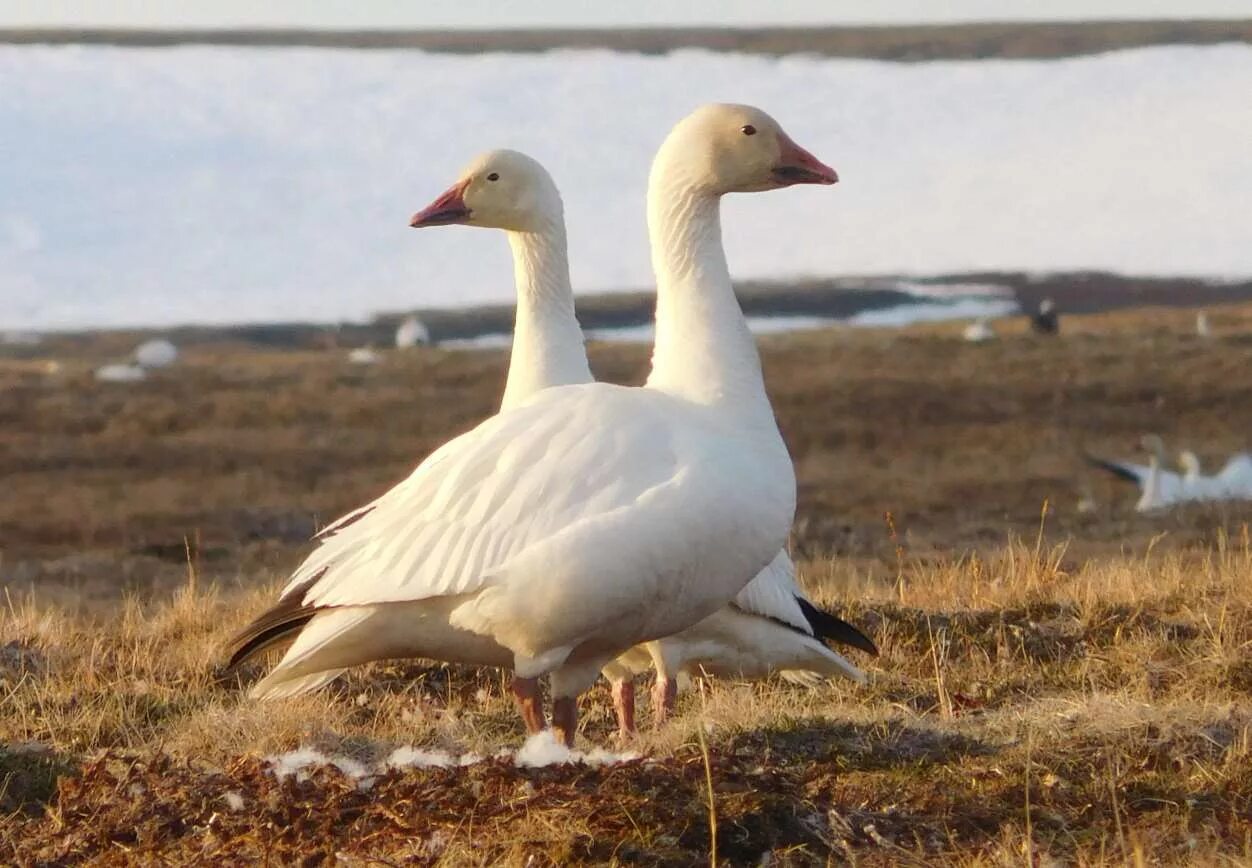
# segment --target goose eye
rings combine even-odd
[[[487,175],[487,180],[493,182],[497,181],[500,177],[497,172],[493,172]]]
[[[744,126],[740,129],[743,134],[748,136],[755,135],[757,131],[754,125],[749,124]]]

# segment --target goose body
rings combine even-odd
[[[963,332],[963,339],[968,342],[980,343],[996,339],[996,334],[986,317],[978,319],[974,322],[967,325]]]
[[[1140,496],[1134,508],[1139,512],[1149,512],[1162,509],[1183,499],[1184,484],[1182,475],[1162,468],[1167,459],[1164,444],[1157,435],[1147,435],[1142,440],[1143,446],[1149,453],[1149,463],[1145,465],[1128,462],[1111,461],[1091,456],[1086,457],[1090,463],[1122,479],[1135,483],[1140,489]]]
[[[793,144],[767,115],[745,107],[714,106],[698,111],[675,128],[658,155],[649,189],[649,219],[668,244],[654,260],[658,273],[657,341],[652,376],[642,389],[594,383],[558,385],[518,400],[511,369],[505,402],[515,405],[432,453],[403,483],[327,528],[274,607],[241,635],[231,661],[235,665],[281,637],[298,634],[283,660],[252,692],[278,696],[283,680],[316,686],[346,666],[385,656],[422,656],[492,665],[510,664],[522,679],[551,673],[555,727],[572,742],[577,696],[608,662],[632,646],[677,632],[718,611],[775,557],[788,533],[794,507],[794,474],[765,395],[756,350],[734,296],[721,247],[718,200],[726,192],[770,189],[797,183],[832,183],[834,174]],[[476,186],[501,180],[473,176],[443,197],[442,214],[469,213]],[[433,640],[402,638],[395,625],[431,622]],[[767,135],[745,143],[759,128]]]
[[[803,683],[811,683],[821,676],[841,676],[864,684],[865,673],[825,643],[835,642],[877,655],[874,643],[852,625],[814,606],[796,586],[794,565],[785,551],[780,551],[771,563],[746,586],[729,605],[679,633],[633,648],[605,667],[604,674],[612,684],[620,731],[625,735],[634,729],[632,678],[651,669],[656,669],[653,705],[657,723],[663,720],[672,704],[679,675],[693,676],[703,674],[732,678],[757,679],[780,673]]]
[[[394,337],[395,348],[404,349],[431,344],[429,328],[416,316],[409,316],[403,320],[396,330]]]
[[[1206,477],[1196,454],[1188,449],[1180,453],[1178,461],[1182,474],[1162,469],[1166,459],[1164,445],[1158,436],[1150,435],[1144,438],[1144,446],[1150,453],[1148,466],[1088,457],[1093,464],[1140,486],[1141,494],[1135,508],[1141,512],[1155,511],[1182,503],[1243,499],[1252,499],[1252,457],[1243,452],[1233,455],[1218,473]]]
[[[1229,458],[1220,471],[1212,475],[1204,475],[1198,458],[1192,451],[1183,451],[1179,457],[1179,464],[1183,468],[1182,489],[1178,499],[1182,501],[1212,501],[1252,499],[1252,457],[1245,453],[1236,453]]]
[[[103,382],[128,383],[139,382],[145,380],[147,376],[146,370],[143,366],[120,363],[112,363],[101,366],[94,371],[95,380]]]
[[[144,368],[160,368],[170,366],[177,360],[179,353],[177,347],[171,342],[165,339],[152,339],[139,344],[134,351],[135,363]]]

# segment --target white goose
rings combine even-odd
[[[1190,449],[1179,453],[1179,464],[1183,471],[1184,500],[1224,500],[1252,498],[1252,457],[1245,453],[1236,453],[1230,457],[1220,471],[1211,476],[1204,475],[1198,457]]]
[[[1149,454],[1149,463],[1145,465],[1101,459],[1093,456],[1087,456],[1087,460],[1093,465],[1105,470],[1120,478],[1136,483],[1140,488],[1141,493],[1135,507],[1137,512],[1147,512],[1164,508],[1182,499],[1184,485],[1183,478],[1180,474],[1162,469],[1168,460],[1165,445],[1158,435],[1145,435],[1141,440],[1142,446]]]
[[[592,381],[570,286],[562,205],[556,186],[545,169],[533,159],[516,151],[498,150],[479,157],[464,172],[452,190],[457,191],[477,176],[497,179],[481,188],[471,207],[452,191],[413,217],[413,227],[449,224],[507,226],[517,262],[518,313],[508,379],[501,411],[515,407],[539,390],[553,386]],[[862,672],[823,643],[823,639],[841,642],[877,654],[874,643],[846,622],[813,606],[797,588],[792,561],[783,551],[727,607],[684,631],[655,643],[669,671],[756,678],[778,671],[799,670],[865,681]],[[612,684],[620,731],[624,734],[634,730],[633,676],[652,668],[652,657],[642,645],[607,666],[603,672]],[[661,680],[655,709],[661,718],[672,701],[673,680]]]
[[[328,527],[273,607],[237,639],[232,665],[295,632],[296,640],[273,672],[253,689],[256,695],[283,693],[282,682],[324,683],[331,671],[375,659],[416,656],[512,667],[523,680],[551,673],[554,727],[572,744],[577,716],[576,699],[609,661],[633,645],[680,631],[718,610],[776,555],[787,535],[794,507],[794,474],[765,393],[756,349],[732,289],[720,238],[720,196],[728,192],[768,190],[800,183],[834,183],[834,173],[792,142],[769,116],[745,106],[709,106],[695,112],[671,131],[654,164],[649,191],[649,215],[658,280],[657,337],[651,377],[642,389],[594,383],[551,388],[442,446],[394,489]],[[466,199],[489,178],[475,178],[459,192]]]

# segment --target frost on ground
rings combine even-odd
[[[368,788],[375,777],[388,771],[409,768],[454,768],[474,765],[487,759],[483,755],[472,752],[456,755],[446,751],[403,746],[394,750],[386,759],[372,765],[341,755],[329,755],[310,747],[302,747],[286,753],[269,756],[264,760],[279,779],[294,775],[298,781],[307,780],[311,771],[319,767],[334,766],[346,777],[357,782],[359,787]],[[522,747],[515,751],[504,749],[495,754],[495,758],[510,759],[517,767],[532,768],[565,765],[607,766],[637,760],[642,755],[631,751],[618,753],[597,747],[587,752],[568,748],[557,740],[550,729],[527,738]]]
[[[660,57],[571,50],[532,55],[433,55],[412,51],[271,50],[189,47],[158,51],[92,47],[0,47],[0,129],[10,131],[0,172],[0,296],[7,299],[5,328],[217,321],[356,318],[386,309],[509,301],[513,292],[508,247],[495,233],[454,229],[415,234],[406,226],[411,212],[448,187],[472,154],[507,145],[530,152],[553,168],[566,200],[574,285],[584,293],[652,284],[641,201],[651,155],[669,127],[698,103],[715,100],[759,103],[842,176],[834,190],[796,190],[727,200],[726,241],[736,276],[742,279],[997,269],[1054,271],[1093,268],[1137,274],[1249,275],[1252,271],[1245,216],[1252,189],[1252,113],[1236,111],[1252,90],[1252,45],[1150,48],[1068,60],[894,63],[795,56],[780,59],[684,50]],[[109,214],[109,220],[82,221],[81,214]]]
[[[570,749],[557,740],[552,730],[546,730],[528,737],[522,748],[514,754],[514,763],[521,767],[542,767],[567,764],[582,764],[590,766],[610,765],[639,759],[640,755],[635,752],[615,753],[598,747],[587,753],[574,749]]]
[[[329,765],[335,767],[348,778],[359,780],[367,778],[371,773],[364,764],[352,758],[340,755],[329,756],[313,748],[305,747],[286,753],[269,757],[266,760],[271,763],[275,774],[280,778],[295,775],[297,780],[307,780],[309,769]]]

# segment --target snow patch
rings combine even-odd
[[[446,751],[438,750],[430,750],[407,746],[398,748],[383,762],[383,766],[388,769],[409,767],[416,768],[450,768],[461,764],[458,759]]]
[[[641,755],[636,752],[615,753],[598,747],[589,752],[584,752],[567,747],[557,739],[554,732],[549,729],[530,736],[521,748],[514,755],[514,763],[520,767],[534,768],[568,764],[583,764],[591,766],[612,765],[639,759]]]
[[[800,55],[779,58],[688,50],[653,56],[599,51],[458,55],[419,52],[186,46],[159,51],[99,46],[0,46],[0,128],[7,135],[0,170],[0,287],[7,329],[139,324],[344,319],[381,311],[513,301],[509,248],[498,232],[458,228],[412,233],[408,215],[450,184],[475,152],[504,144],[534,153],[556,171],[567,208],[573,284],[581,294],[653,286],[641,202],[652,154],[668,128],[700,101],[726,99],[760,104],[842,176],[835,190],[801,189],[726,199],[724,233],[733,273],[740,280],[859,274],[934,274],[1003,269],[1040,272],[1097,269],[1147,275],[1244,276],[1252,273],[1246,204],[1252,199],[1252,112],[1237,110],[1252,90],[1252,44],[1163,46],[1056,60],[994,60],[899,63]]]
[[[94,374],[96,381],[119,383],[131,383],[143,381],[146,377],[146,370],[138,365],[120,364],[107,364],[95,370]]]
[[[229,809],[233,811],[241,811],[245,805],[245,801],[243,797],[240,793],[233,791],[228,791],[223,794],[223,799],[226,803]]]
[[[179,354],[176,346],[170,341],[163,339],[152,339],[142,343],[134,350],[134,357],[137,364],[144,368],[160,368],[169,366],[177,360]]]
[[[368,789],[378,775],[397,769],[455,768],[470,766],[484,761],[486,757],[473,751],[458,755],[442,750],[404,746],[395,749],[383,760],[371,767],[349,757],[326,754],[313,748],[306,747],[265,758],[272,771],[279,779],[294,775],[299,782],[307,781],[311,769],[321,766],[334,766],[347,777],[355,781],[360,789]],[[569,749],[559,742],[550,729],[528,738],[518,751],[503,749],[493,754],[496,759],[511,759],[517,767],[535,768],[567,764],[582,764],[590,766],[612,765],[639,759],[641,755],[636,752],[615,752],[600,748],[584,751]]]
[[[330,756],[310,747],[306,747],[267,758],[276,776],[281,779],[293,775],[301,782],[308,779],[310,768],[329,765],[336,767],[343,775],[359,782],[370,777],[370,772],[364,764],[352,758],[340,755]]]

